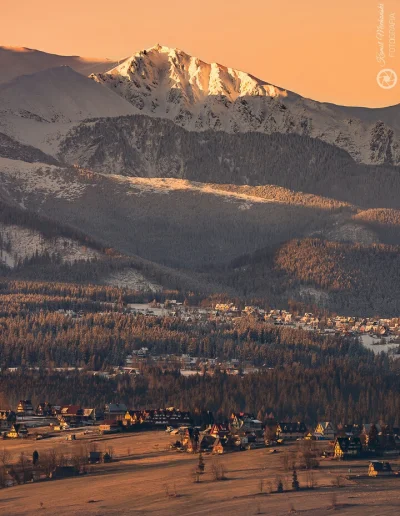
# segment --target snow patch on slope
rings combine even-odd
[[[68,238],[60,237],[50,239],[46,239],[40,232],[15,225],[7,225],[0,222],[0,262],[12,268],[16,266],[18,261],[33,257],[35,255],[42,255],[46,253],[60,256],[63,262],[72,263],[77,260],[89,260],[101,257],[100,253],[92,249],[83,246],[77,242]]]
[[[150,281],[137,271],[128,268],[120,271],[114,272],[110,274],[101,281],[105,284],[121,288],[126,288],[138,291],[153,292],[157,292],[162,290],[162,286]]]
[[[50,194],[57,199],[63,199],[71,202],[80,198],[86,189],[87,185],[82,182],[77,181],[75,177],[69,173],[68,169],[64,169],[54,166],[35,163],[28,163],[4,158],[0,158],[0,184],[6,191],[9,187],[19,194],[19,202],[21,207],[25,208],[25,200],[31,195],[39,196],[43,203]]]

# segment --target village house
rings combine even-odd
[[[277,424],[276,435],[277,439],[292,440],[303,438],[307,432],[307,428],[304,422],[281,422]]]
[[[106,434],[117,433],[123,431],[122,421],[113,419],[115,420],[104,420],[99,426],[99,430],[102,434]]]
[[[262,422],[256,419],[253,415],[245,413],[232,413],[230,417],[230,426],[232,431],[240,431],[246,432],[261,431],[262,429]]]
[[[55,479],[63,479],[73,477],[79,475],[79,469],[74,466],[57,466],[50,474],[50,478]]]
[[[337,437],[334,448],[334,457],[340,459],[348,459],[361,457],[362,449],[361,441],[359,437]]]
[[[169,408],[152,411],[150,415],[147,420],[150,424],[156,427],[162,427],[166,428],[169,426],[175,428],[182,426],[189,426],[192,424],[192,420],[191,416],[189,412],[183,412],[173,407],[169,407]]]
[[[236,439],[232,436],[225,437],[217,437],[214,443],[212,451],[213,454],[217,454],[219,455],[231,452],[240,450],[241,440]]]
[[[108,420],[115,419],[120,419],[120,420],[124,419],[125,415],[126,414],[128,410],[126,405],[121,403],[107,403],[104,408],[104,418]]]
[[[224,423],[214,423],[211,427],[209,434],[210,435],[216,438],[218,437],[220,438],[228,436],[230,432],[228,425]]]
[[[34,409],[31,400],[20,400],[18,405],[17,408],[17,416],[30,416],[34,415]]]
[[[318,440],[333,440],[335,437],[335,428],[332,422],[319,422],[316,427],[313,436]]]
[[[78,405],[67,405],[61,407],[60,414],[56,417],[58,417],[59,421],[62,421],[66,423],[70,426],[76,426],[82,423],[83,411],[82,407]]]
[[[85,424],[91,424],[93,425],[96,421],[96,410],[93,408],[85,408],[83,409],[82,422]]]
[[[200,434],[197,428],[187,427],[180,431],[182,447],[183,446],[187,452],[197,452],[199,449]]]
[[[10,429],[12,424],[16,422],[16,415],[14,411],[8,410],[0,410],[0,431],[8,430]]]
[[[6,437],[9,438],[24,438],[28,437],[28,430],[25,424],[19,423],[13,423],[11,426],[10,430],[6,433]]]
[[[393,471],[391,467],[390,463],[386,462],[376,461],[371,461],[369,465],[368,474],[368,476],[374,477],[381,476],[389,476],[393,475]]]
[[[90,451],[88,456],[88,460],[89,464],[97,464],[103,462],[103,453],[100,451]]]
[[[36,409],[36,415],[39,416],[44,416],[48,417],[54,415],[53,408],[51,404],[47,402],[42,402],[44,403],[39,403]]]

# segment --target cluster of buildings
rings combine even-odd
[[[130,411],[124,403],[107,403],[102,409],[86,408],[79,405],[53,405],[47,402],[41,403],[34,407],[31,400],[21,400],[15,410],[0,410],[0,436],[4,438],[23,438],[28,437],[30,429],[49,426],[54,432],[89,426],[95,426],[101,433],[110,433],[124,431],[162,429],[169,427],[189,426],[193,424],[191,413],[171,407],[165,409],[143,410]],[[210,421],[212,416],[205,412],[200,419],[201,423]]]
[[[15,410],[0,410],[0,435],[4,438],[27,438],[30,429],[47,426],[54,432],[88,426],[95,426],[100,433],[128,432],[160,429],[168,431],[177,437],[174,448],[185,451],[211,451],[219,454],[232,451],[268,446],[278,446],[290,441],[301,440],[328,441],[332,447],[326,454],[338,459],[359,458],[367,454],[388,455],[392,454],[399,455],[400,445],[400,428],[377,424],[354,424],[335,426],[332,422],[324,421],[311,428],[303,422],[276,421],[273,414],[266,414],[263,422],[250,413],[232,413],[227,421],[221,423],[215,421],[212,413],[205,411],[196,415],[172,407],[160,409],[138,410],[131,410],[123,403],[107,403],[102,409],[86,408],[76,405],[55,405],[45,402],[34,407],[30,400],[21,400]]]
[[[400,318],[359,317],[351,316],[322,316],[311,313],[296,314],[286,310],[275,309],[267,310],[251,305],[241,308],[232,303],[217,303],[212,307],[187,307],[175,300],[170,300],[163,304],[155,302],[147,305],[128,305],[132,312],[150,316],[158,315],[179,317],[189,321],[208,320],[216,320],[223,322],[250,315],[268,323],[278,325],[301,326],[305,328],[342,334],[366,334],[380,337],[392,335],[400,336]]]
[[[314,428],[310,428],[303,422],[277,422],[271,417],[264,422],[256,419],[252,414],[242,413],[232,413],[227,423],[212,423],[202,430],[198,427],[182,427],[170,433],[179,437],[173,447],[182,451],[195,452],[210,452],[218,454],[255,448],[279,446],[289,442],[305,440],[312,441],[326,441],[330,445],[323,455],[344,460],[375,456],[397,456],[400,452],[400,428],[382,427],[378,424],[350,425],[342,425],[338,428],[331,422],[319,422]]]

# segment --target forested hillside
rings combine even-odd
[[[232,322],[212,320],[200,323],[179,317],[144,316],[126,312],[127,303],[143,300],[143,295],[124,289],[55,283],[12,282],[2,281],[0,285],[0,347],[1,367],[18,367],[16,374],[3,370],[0,374],[0,402],[14,406],[19,399],[31,398],[35,404],[45,399],[55,403],[75,403],[99,407],[110,401],[123,402],[134,408],[175,406],[193,411],[212,410],[222,419],[232,410],[272,412],[279,418],[305,419],[310,422],[327,419],[337,422],[378,420],[383,414],[387,423],[398,424],[399,404],[399,362],[383,354],[376,356],[351,337],[324,336],[298,329],[274,326],[255,320],[251,316]],[[261,371],[242,376],[230,376],[216,369],[213,376],[201,373],[197,377],[186,378],[180,375],[174,362],[165,370],[144,360],[137,376],[120,373],[109,378],[93,375],[93,370],[113,371],[115,366],[123,365],[126,355],[147,346],[151,355],[180,355],[185,352],[197,357],[216,358],[221,362],[233,358],[256,365]],[[189,304],[195,301],[192,295],[183,296],[175,292],[168,293]],[[83,369],[56,372],[57,367]]]
[[[264,185],[269,184],[282,186],[290,189],[324,196],[366,207],[382,207],[397,208],[400,177],[397,167],[358,164],[344,151],[313,138],[291,134],[229,133],[209,131],[199,133],[187,131],[166,120],[137,115],[95,120],[82,123],[72,130],[61,143],[59,157],[64,161],[81,165],[103,173],[145,177],[170,177],[212,183]]]
[[[275,252],[265,249],[233,261],[230,268],[223,273],[226,284],[247,296],[267,296],[274,303],[278,304],[289,297],[300,300],[310,305],[315,304],[336,312],[362,316],[375,314],[396,316],[400,311],[400,302],[398,294],[400,287],[398,271],[400,266],[400,247],[380,244],[365,245],[346,242],[333,242],[318,238],[316,239],[292,240],[282,246]]]

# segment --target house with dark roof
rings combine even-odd
[[[313,436],[318,440],[332,440],[335,438],[335,434],[336,430],[334,425],[330,422],[319,422],[316,427]]]
[[[260,431],[262,430],[262,422],[256,419],[253,414],[246,413],[240,412],[242,413],[232,413],[229,420],[231,431],[241,431],[245,432]]]
[[[376,477],[379,476],[390,476],[394,474],[390,464],[389,462],[373,461],[371,461],[369,465],[368,474],[368,476]]]
[[[303,437],[307,432],[307,427],[304,422],[281,422],[277,424],[276,435],[278,439],[291,440],[295,440]]]
[[[16,422],[16,415],[14,411],[8,410],[0,410],[0,431],[8,430],[10,429],[12,424]]]
[[[5,434],[7,438],[24,438],[28,437],[28,430],[25,424],[21,423],[13,423],[11,426],[10,430]]]
[[[34,409],[31,400],[20,400],[16,411],[18,416],[30,416],[34,415]]]
[[[73,477],[79,475],[79,470],[77,467],[73,466],[57,466],[50,474],[50,478],[55,479],[61,479]]]
[[[128,410],[126,404],[120,403],[107,403],[104,407],[104,419],[110,420],[113,419],[120,419],[120,420],[124,419],[125,415]]]
[[[210,431],[210,435],[216,438],[222,438],[227,436],[231,433],[230,432],[228,425],[224,423],[214,423],[211,428]]]
[[[46,417],[54,415],[53,408],[51,404],[47,402],[41,402],[43,403],[39,403],[36,409],[36,415],[39,416],[46,416]]]
[[[337,437],[334,448],[334,457],[340,459],[346,459],[357,458],[361,456],[362,452],[362,445],[360,437],[350,437]]]
[[[71,426],[76,426],[81,424],[84,412],[82,407],[78,405],[66,405],[61,407],[60,414],[57,416],[60,421],[65,423]]]

